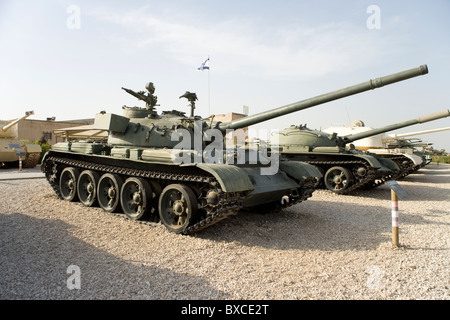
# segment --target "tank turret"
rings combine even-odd
[[[70,201],[79,201],[87,206],[98,205],[107,212],[122,211],[131,220],[161,221],[168,230],[177,233],[189,234],[205,228],[241,210],[278,210],[305,200],[311,196],[322,174],[314,165],[280,158],[278,154],[269,152],[263,148],[256,150],[247,146],[232,149],[230,154],[223,136],[229,130],[239,129],[291,113],[428,73],[427,65],[418,67],[277,108],[241,119],[225,122],[214,121],[214,115],[206,118],[194,116],[196,93],[187,92],[179,97],[189,100],[190,106],[190,116],[175,110],[158,113],[154,110],[156,103],[153,86],[149,86],[147,94],[123,88],[127,93],[147,103],[145,108],[123,106],[124,115],[102,112],[96,115],[93,129],[108,131],[108,142],[70,142],[54,144],[42,161],[42,169],[52,187],[60,198]]]
[[[113,146],[124,146],[166,148],[173,148],[178,145],[178,141],[172,139],[172,133],[178,129],[188,129],[193,136],[194,125],[197,120],[197,130],[204,131],[210,129],[217,129],[224,133],[228,130],[235,130],[309,108],[322,104],[395,83],[429,73],[426,64],[418,67],[371,80],[345,88],[300,101],[264,112],[227,122],[214,122],[214,115],[206,119],[192,115],[197,97],[194,93],[187,92],[179,98],[189,99],[191,110],[191,117],[186,117],[184,112],[174,111],[166,111],[159,115],[149,105],[149,101],[155,101],[150,99],[141,92],[137,93],[129,89],[121,88],[130,94],[141,100],[147,101],[147,109],[124,106],[124,116],[108,113],[97,114],[93,128],[110,131],[108,143]],[[201,143],[205,148],[205,142]]]
[[[11,127],[18,123],[22,120],[25,119],[34,114],[34,111],[29,111],[25,112],[25,115],[6,124],[1,127],[0,136],[1,137],[6,137],[10,138],[15,137],[17,136],[13,133],[12,132],[8,132]]]

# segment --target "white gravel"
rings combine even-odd
[[[399,200],[400,248],[393,248],[391,242],[391,193],[387,185],[368,191],[361,191],[354,195],[341,196],[325,191],[315,191],[312,198],[278,214],[242,214],[228,219],[193,236],[183,236],[170,233],[161,226],[149,227],[104,212],[98,208],[86,208],[78,203],[70,203],[58,200],[45,179],[0,180],[0,299],[193,299],[197,300],[300,299],[406,299],[449,300],[450,294],[450,165],[430,165],[398,182],[408,194],[408,198]],[[79,290],[74,279],[78,274],[72,270],[79,270]]]

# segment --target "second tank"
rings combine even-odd
[[[407,121],[394,124],[353,134],[339,136],[336,132],[332,133],[310,129],[305,126],[292,126],[277,133],[271,143],[273,147],[278,147],[280,153],[288,159],[305,162],[316,166],[323,174],[323,186],[329,190],[341,194],[347,194],[359,188],[376,186],[387,180],[397,178],[405,173],[401,162],[397,162],[395,158],[385,157],[355,149],[351,143],[357,140],[378,135],[382,133],[409,126],[439,119],[450,116],[449,109],[438,112]]]

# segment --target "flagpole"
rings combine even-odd
[[[210,66],[209,68],[210,58],[208,54],[208,57],[206,61],[202,63],[202,65],[196,69],[200,70],[198,71],[202,71],[207,70],[208,72],[208,111],[209,115],[207,116],[211,115],[210,100]]]
[[[208,114],[209,112],[208,116],[212,115],[211,114],[210,107],[210,73],[211,68],[209,68],[208,71]],[[210,65],[210,63],[209,56],[208,54],[208,60]]]

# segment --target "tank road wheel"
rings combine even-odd
[[[336,166],[331,168],[326,171],[324,178],[324,182],[327,189],[332,191],[336,193],[341,193],[344,191],[350,186],[352,177],[351,172],[347,169],[343,167]]]
[[[78,179],[77,187],[78,195],[80,202],[84,205],[88,207],[94,206],[97,202],[97,187],[99,179],[99,175],[97,172],[90,170],[84,170],[80,175]]]
[[[78,199],[77,194],[77,183],[79,175],[79,171],[72,167],[67,167],[62,171],[59,182],[60,192],[63,199],[69,201],[75,201]]]
[[[194,220],[197,211],[198,205],[197,199],[193,191],[187,186],[179,184],[171,184],[164,188],[159,200],[159,214],[162,222],[170,232],[182,233]]]
[[[152,198],[152,190],[150,184],[142,178],[131,177],[126,180],[122,186],[120,196],[121,204],[123,211],[129,218],[133,220],[137,220],[144,219],[149,212],[151,207],[150,205]]]
[[[99,205],[103,210],[110,213],[119,211],[121,207],[120,204],[120,193],[123,183],[123,179],[119,175],[106,173],[107,174],[103,174],[98,182],[97,193],[97,197]]]

